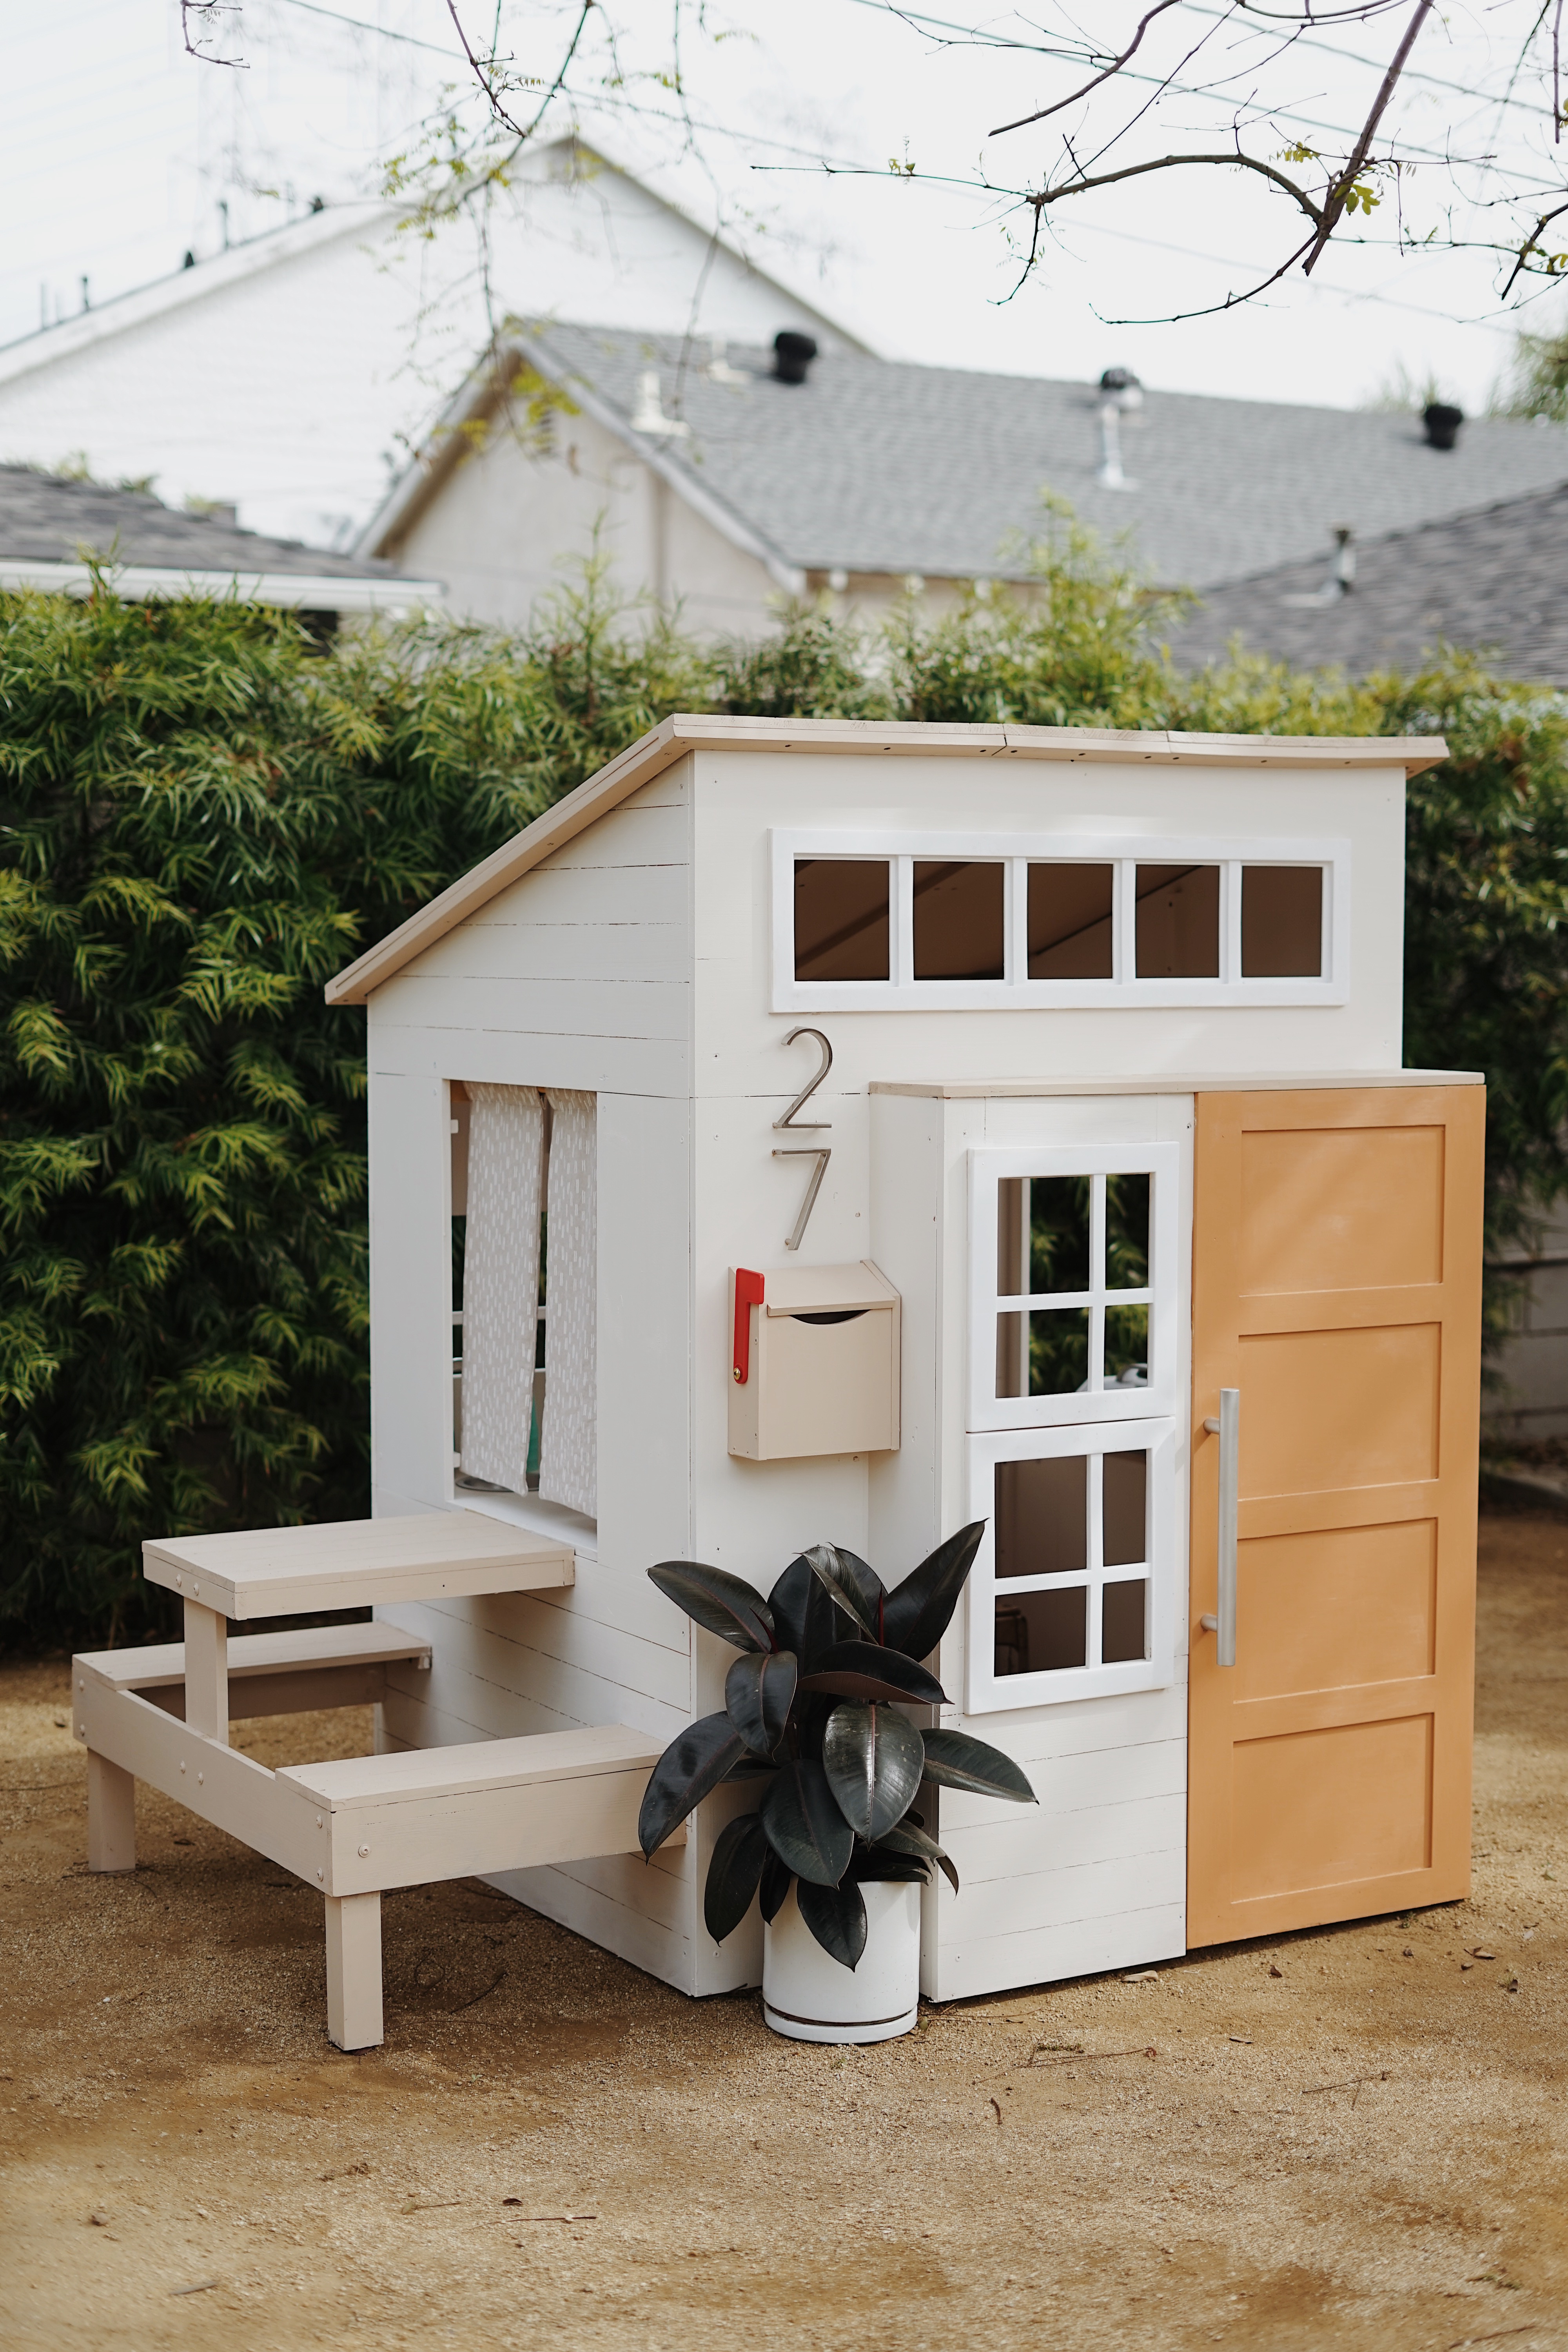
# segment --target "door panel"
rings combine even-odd
[[[1188,1940],[1193,1947],[1462,1895],[1468,1890],[1484,1097],[1479,1087],[1199,1096],[1195,1161]],[[1241,1390],[1237,1666],[1223,1670],[1200,1617],[1216,1611],[1217,1442],[1203,1429],[1225,1386]]]
[[[1248,1436],[1241,1455],[1241,1497],[1283,1496],[1427,1480],[1436,1475],[1441,1333],[1436,1324],[1246,1336],[1239,1340],[1239,1380],[1249,1412]]]
[[[1245,1700],[1285,1697],[1352,1685],[1352,1674],[1362,1685],[1420,1678],[1435,1669],[1436,1527],[1432,1520],[1414,1520],[1394,1525],[1253,1538],[1238,1548],[1238,1614],[1247,1620],[1249,1639],[1237,1655],[1236,1697]],[[1354,1658],[1346,1657],[1342,1629],[1352,1622],[1357,1629]]]
[[[1398,1286],[1441,1281],[1444,1129],[1427,1126],[1407,1129],[1243,1132],[1241,1139],[1242,1234],[1240,1280],[1247,1296]]]

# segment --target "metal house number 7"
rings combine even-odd
[[[826,1121],[798,1122],[796,1116],[832,1070],[833,1048],[824,1033],[813,1027],[797,1027],[784,1040],[787,1046],[802,1036],[813,1037],[820,1046],[822,1058],[818,1069],[773,1124],[775,1131],[821,1131],[832,1124]],[[831,1154],[829,1147],[774,1147],[773,1157],[809,1157],[816,1162],[795,1225],[784,1246],[792,1251],[798,1249],[816,1202]]]

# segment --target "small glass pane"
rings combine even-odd
[[[998,1314],[996,1337],[995,1393],[999,1399],[1018,1398],[1030,1393],[1027,1339],[1027,1318],[1016,1312]]]
[[[1247,866],[1242,873],[1241,963],[1243,977],[1321,977],[1323,870],[1317,866]]]
[[[1113,976],[1111,909],[1114,869],[1110,864],[1030,864],[1027,878],[1028,976],[1032,979],[1109,979]]]
[[[890,976],[889,866],[888,860],[796,859],[795,868],[795,970],[796,981],[888,980]]]
[[[1146,1306],[1107,1307],[1105,1315],[1103,1387],[1140,1388],[1148,1385],[1149,1334],[1150,1308]]]
[[[994,1670],[997,1676],[1064,1670],[1087,1664],[1087,1589],[1078,1587],[998,1598],[996,1606]]]
[[[995,1575],[998,1579],[1081,1572],[1088,1565],[1088,1459],[1083,1454],[1051,1458],[998,1463],[994,1475],[994,1521]]]
[[[1108,1583],[1102,1588],[1101,1662],[1106,1664],[1142,1660],[1146,1654],[1146,1616],[1147,1587],[1144,1580]]]
[[[1070,1394],[1089,1385],[1089,1309],[1036,1310],[1029,1315],[1029,1394],[1033,1396]]]
[[[1002,980],[1005,976],[1004,929],[1005,866],[1000,863],[916,862],[914,866],[913,944],[915,980]]]
[[[1090,1288],[1090,1204],[1092,1180],[1089,1176],[1036,1178],[1029,1182],[1030,1294],[1083,1293]]]
[[[1148,1456],[1144,1451],[1109,1453],[1103,1457],[1102,1564],[1108,1568],[1144,1564],[1148,1558],[1146,1528],[1147,1513]]]
[[[998,1296],[1018,1296],[1024,1287],[1023,1265],[1026,1179],[1010,1178],[998,1181],[997,1277],[996,1286]]]
[[[1148,1173],[1110,1174],[1106,1181],[1106,1285],[1109,1291],[1148,1287],[1151,1191],[1152,1180]]]
[[[1105,1388],[1146,1388],[1150,1383],[1150,1311],[1145,1307],[1105,1307]]]
[[[1139,978],[1218,978],[1219,970],[1219,867],[1139,865],[1136,882],[1136,973]]]

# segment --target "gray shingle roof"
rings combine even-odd
[[[1210,590],[1199,613],[1170,635],[1172,655],[1184,668],[1219,658],[1237,635],[1252,649],[1300,667],[1342,667],[1353,676],[1386,667],[1412,668],[1441,643],[1488,654],[1508,677],[1568,688],[1568,488],[1564,486],[1357,545],[1355,586],[1350,594],[1311,604],[1291,601],[1314,595],[1333,574],[1333,551],[1326,549],[1311,562],[1285,566]]]
[[[293,541],[268,538],[223,520],[172,509],[150,494],[52,476],[23,467],[0,466],[0,558],[47,563],[78,563],[84,551],[126,564],[200,572],[286,573],[359,579],[395,578],[397,567],[384,561],[333,554]]]
[[[554,378],[584,383],[629,423],[642,371],[658,368],[665,409],[689,423],[689,437],[658,442],[668,463],[694,476],[789,563],[805,569],[968,577],[1017,570],[1001,556],[1005,541],[1040,531],[1040,490],[1049,488],[1108,541],[1131,534],[1131,553],[1161,583],[1205,586],[1316,553],[1342,523],[1366,539],[1568,480],[1568,429],[1506,420],[1470,420],[1452,453],[1429,448],[1415,417],[1147,391],[1141,417],[1123,421],[1123,464],[1138,488],[1122,493],[1098,487],[1100,444],[1095,386],[877,360],[849,352],[823,355],[802,387],[773,381],[771,352],[730,348],[729,363],[748,375],[743,386],[714,382],[702,370],[707,350],[651,335],[553,324],[527,330],[527,346]]]

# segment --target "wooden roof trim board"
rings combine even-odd
[[[363,1004],[374,990],[506,888],[691,751],[778,751],[939,757],[982,756],[1087,763],[1347,769],[1403,767],[1409,777],[1447,756],[1443,738],[1298,738],[1082,729],[721,717],[674,715],[647,734],[332,979],[324,991],[329,1004]]]
[[[1010,1078],[949,1083],[937,1081],[870,1081],[868,1093],[947,1100],[1033,1098],[1037,1097],[1201,1094],[1226,1091],[1244,1092],[1391,1088],[1485,1086],[1484,1072],[1404,1068],[1395,1070],[1373,1070],[1205,1074],[1180,1072],[1109,1079],[1087,1077]]]

